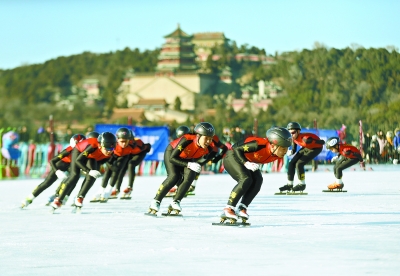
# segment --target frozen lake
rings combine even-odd
[[[41,194],[28,208],[20,210],[20,203],[42,180],[36,179],[0,181],[0,275],[204,275],[400,275],[400,166],[381,167],[372,171],[360,171],[356,164],[357,171],[345,170],[343,179],[347,193],[322,193],[323,189],[334,180],[332,171],[306,172],[307,196],[277,196],[273,194],[286,182],[286,173],[264,174],[263,188],[248,209],[251,226],[246,228],[213,226],[211,222],[219,222],[219,216],[235,183],[229,175],[200,175],[195,196],[186,197],[181,203],[183,217],[155,218],[143,215],[165,176],[143,176],[136,179],[132,200],[110,200],[105,204],[88,202],[102,181],[97,181],[89,192],[80,215],[71,213],[71,200],[53,215],[49,212],[51,208],[44,205],[48,196],[54,192],[58,182]],[[165,211],[171,199],[166,197],[160,206]],[[122,188],[127,187],[125,178]]]

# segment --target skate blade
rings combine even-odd
[[[274,195],[287,195],[287,192],[286,191],[282,191],[282,192],[275,193]]]
[[[157,213],[144,213],[144,215],[154,217],[158,217]]]
[[[178,213],[162,213],[162,216],[166,216],[177,217],[182,217],[182,214]]]
[[[251,225],[252,224],[245,222],[247,223],[239,222],[232,223],[228,222],[221,222],[217,223],[212,223],[212,225],[217,226],[230,226],[243,227],[247,227]]]
[[[308,193],[300,192],[290,192],[286,193],[286,195],[308,195]]]
[[[81,214],[81,208],[83,207],[77,207],[75,206],[72,210],[71,212],[77,214]]]
[[[128,196],[130,197],[122,197],[119,199],[124,200],[131,200],[132,197]]]
[[[340,190],[334,189],[336,190],[322,190],[322,192],[333,192],[334,193],[347,192],[347,190]]]
[[[96,203],[101,201],[98,199],[94,199],[89,201],[91,202],[89,203]]]

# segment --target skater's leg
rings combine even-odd
[[[126,167],[126,165],[129,160],[129,155],[125,156],[123,156],[118,158],[116,161],[116,166],[118,167],[118,171],[114,172],[113,172],[111,180],[111,186],[115,186],[117,191],[121,191],[120,190],[124,175],[123,175],[120,173],[121,169]]]
[[[343,175],[343,170],[344,170],[358,163],[359,161],[358,159],[354,159],[344,158],[342,159],[337,161],[334,168],[334,172],[336,179],[341,179]]]
[[[35,188],[32,193],[35,197],[39,196],[42,192],[52,185],[58,178],[54,170],[51,170],[47,176],[44,181]]]
[[[322,150],[322,146],[321,148],[308,149],[306,148],[302,149],[303,153],[300,157],[298,161],[296,163],[296,167],[298,178],[302,184],[305,179],[305,168],[304,170],[305,165],[311,161],[317,156],[319,155]]]
[[[175,201],[181,201],[188,191],[190,187],[191,184],[195,178],[197,174],[197,173],[187,168],[185,168],[183,174],[183,180],[179,186],[173,199]]]
[[[235,180],[237,181],[237,185],[233,189],[231,193],[227,204],[231,206],[235,207],[240,199],[249,189],[253,182],[253,172],[244,167],[244,165],[238,163],[234,157],[233,152],[229,151],[223,161],[224,166],[226,170],[231,176]]]
[[[128,187],[133,188],[133,184],[135,180],[136,172],[136,168],[144,159],[147,153],[148,152],[142,152],[138,154],[133,156],[129,162],[128,165]]]
[[[164,162],[166,167],[167,173],[167,177],[164,181],[160,186],[154,199],[161,202],[162,200],[172,187],[178,183],[178,181],[180,181],[182,173],[184,167],[177,166],[173,164],[170,162],[170,158],[172,150],[172,148],[166,150],[164,156]]]
[[[253,182],[251,186],[248,190],[243,196],[241,202],[243,204],[247,206],[248,207],[259,192],[261,188],[263,182],[263,178],[260,170],[258,170],[253,173]]]

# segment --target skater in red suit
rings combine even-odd
[[[99,170],[101,165],[105,163],[111,156],[116,145],[116,139],[115,135],[109,132],[104,132],[97,138],[89,138],[78,143],[72,151],[70,170],[70,175],[65,182],[64,180],[60,192],[60,196],[54,199],[53,203],[50,205],[55,209],[60,208],[63,200],[65,196],[70,194],[75,187],[80,177],[81,169],[86,175],[86,176],[81,188],[75,201],[75,205],[78,207],[82,207],[83,200],[87,193],[94,183],[97,178],[101,176],[101,174]]]
[[[222,220],[229,219],[235,221],[240,217],[245,222],[248,218],[247,209],[260,190],[263,183],[263,178],[258,164],[264,164],[272,162],[280,158],[283,158],[292,142],[291,135],[287,129],[280,127],[273,127],[267,131],[267,138],[255,137],[249,137],[242,141],[235,143],[231,151],[229,149],[223,161],[225,169],[237,183],[230,194],[228,202],[221,215]],[[240,202],[235,213],[236,205]]]
[[[146,156],[151,150],[151,143],[145,143],[140,139],[135,137],[131,130],[131,138],[129,142],[129,146],[132,151],[128,158],[128,162],[123,166],[119,173],[116,185],[116,189],[112,191],[112,195],[119,193],[122,182],[125,175],[128,170],[128,186],[123,191],[122,198],[126,198],[130,197],[130,195],[133,189],[133,185],[135,180],[136,174],[136,167],[139,166]]]
[[[48,188],[58,179],[62,181],[66,179],[68,174],[64,173],[69,169],[71,161],[70,157],[72,150],[76,144],[87,138],[81,134],[76,134],[71,137],[70,141],[70,145],[61,152],[56,156],[49,161],[51,168],[49,173],[46,177],[44,181],[35,188],[30,195],[26,197],[26,198],[22,203],[22,208],[26,207],[33,202],[34,199],[39,196],[42,192]]]
[[[215,130],[211,124],[207,122],[203,122],[196,125],[194,129],[194,134],[185,134],[171,142],[166,149],[164,156],[164,160],[168,176],[160,186],[155,197],[151,202],[149,209],[149,213],[157,213],[160,207],[161,201],[172,187],[182,181],[168,209],[177,213],[181,212],[180,202],[186,194],[197,173],[201,172],[201,166],[197,161],[212,151],[211,145]]]
[[[334,174],[336,179],[334,183],[328,185],[328,189],[332,190],[337,189],[341,190],[344,186],[342,179],[343,174],[343,170],[348,168],[361,161],[361,167],[365,168],[364,162],[361,154],[359,150],[355,147],[351,145],[345,144],[340,143],[339,137],[332,137],[327,140],[326,144],[326,148],[334,153],[338,153],[338,155],[333,157],[331,161],[335,163],[334,170]]]
[[[291,122],[286,126],[292,136],[292,149],[290,155],[293,155],[293,157],[289,163],[288,167],[287,180],[288,178],[287,184],[279,188],[281,192],[286,190],[301,191],[305,190],[306,186],[305,181],[305,171],[304,166],[311,161],[320,154],[326,141],[320,139],[317,135],[310,133],[300,133],[301,127],[299,123],[295,122]],[[297,175],[299,183],[295,186],[293,188],[294,176],[297,169]],[[297,146],[301,147],[297,152]]]

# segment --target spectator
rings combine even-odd
[[[394,132],[395,132],[395,135],[393,139],[393,143],[394,157],[393,163],[396,164],[397,164],[400,156],[400,129],[398,128],[396,128]]]
[[[387,141],[386,140],[384,134],[382,130],[379,130],[377,133],[377,139],[379,146],[379,154],[381,158],[381,161],[385,161],[384,160],[386,154],[385,149]]]
[[[371,140],[370,148],[369,150],[370,162],[373,163],[377,164],[380,162],[379,145],[377,139],[377,135],[372,135]]]
[[[28,144],[30,139],[30,136],[26,126],[22,126],[20,129],[19,134],[19,140],[21,143],[25,143]]]

